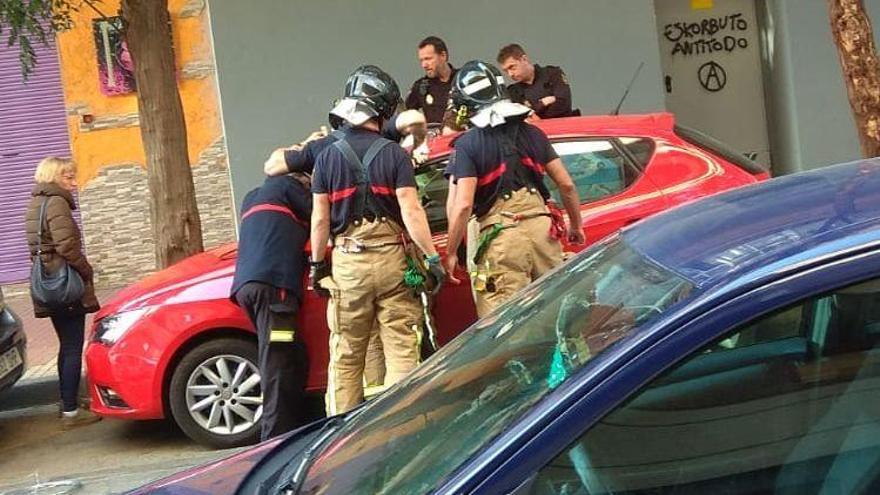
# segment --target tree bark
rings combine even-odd
[[[878,62],[871,23],[862,0],[828,0],[832,35],[836,43],[851,106],[856,124],[863,156],[867,158],[880,156],[880,66]]]
[[[146,155],[153,235],[156,245],[157,267],[163,268],[203,250],[201,226],[197,206],[191,168],[189,163],[186,126],[177,84],[170,18],[166,0],[122,0],[122,13],[126,27],[126,39],[134,66],[141,134]]]

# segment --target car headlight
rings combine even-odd
[[[94,340],[110,345],[114,344],[128,332],[140,318],[144,316],[151,308],[147,307],[118,313],[105,317],[97,323]]]

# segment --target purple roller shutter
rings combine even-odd
[[[21,77],[17,47],[7,47],[4,39],[0,46],[0,284],[27,279],[30,266],[24,231],[24,217],[33,184],[33,175],[37,164],[42,158],[52,155],[64,157],[71,155],[57,52],[53,41],[49,48],[36,44],[37,68],[25,84]]]

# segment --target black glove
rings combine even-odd
[[[440,256],[435,254],[435,255],[426,257],[424,263],[430,275],[434,280],[432,295],[436,295],[440,290],[447,276],[446,272],[442,265]]]
[[[310,262],[309,285],[319,297],[330,297],[330,291],[320,286],[320,281],[331,276],[331,268],[330,264],[323,260],[318,262]]]

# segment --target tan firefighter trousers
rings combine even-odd
[[[322,285],[331,291],[331,300],[328,306],[329,343],[330,359],[326,403],[328,416],[343,413],[363,402],[365,362],[372,328],[378,326],[385,363],[385,386],[396,383],[418,365],[420,357],[420,333],[423,315],[420,302],[402,282],[406,263],[400,228],[394,222],[378,220],[374,222],[357,222],[335,238],[332,261],[332,281],[322,281]]]
[[[381,339],[379,333],[379,325],[374,323],[370,336],[365,360],[364,381],[365,387],[375,387],[382,386],[384,382],[385,372],[385,367],[384,352]]]
[[[550,235],[551,219],[548,215],[549,211],[541,195],[533,189],[523,188],[512,193],[500,196],[487,214],[478,219],[480,229],[483,233],[499,222],[504,228],[489,245],[476,267],[477,275],[471,274],[477,313],[482,318],[509,299],[518,291],[548,271],[562,262],[562,244]]]

